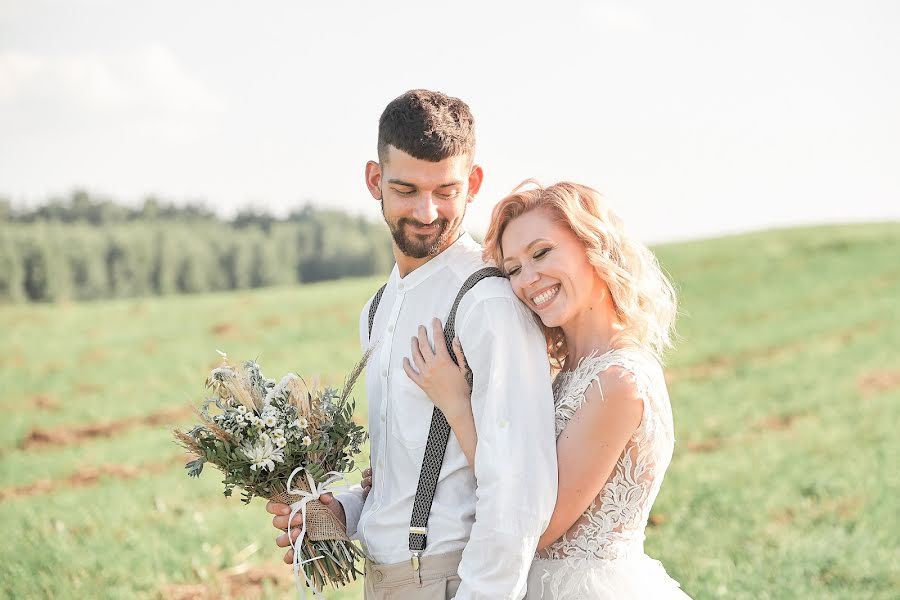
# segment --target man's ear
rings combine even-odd
[[[480,189],[483,179],[483,169],[477,164],[472,167],[469,175],[468,186],[468,195],[467,202],[470,203],[474,200],[476,195]]]
[[[382,176],[380,163],[373,161],[368,161],[365,168],[365,177],[366,185],[370,193],[375,200],[382,201],[381,180]]]

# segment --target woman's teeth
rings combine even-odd
[[[558,293],[561,286],[557,285],[552,288],[532,298],[533,303],[537,306],[539,306],[549,301]]]

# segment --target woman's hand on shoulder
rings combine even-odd
[[[453,349],[459,364],[454,363],[444,343],[443,325],[439,319],[433,319],[431,325],[434,344],[430,343],[425,325],[419,327],[418,336],[411,339],[411,358],[404,358],[403,367],[408,377],[422,389],[433,403],[444,413],[451,423],[458,414],[471,412],[471,391],[466,376],[467,369],[465,356],[458,338],[453,340]]]

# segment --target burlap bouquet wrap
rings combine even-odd
[[[306,506],[306,538],[311,541],[334,540],[351,541],[347,535],[345,526],[340,523],[327,507],[317,500],[310,500]],[[302,496],[283,492],[268,498],[273,501],[290,505],[295,502],[302,500]],[[310,492],[309,483],[303,478],[299,476],[295,482],[296,487],[306,492]]]

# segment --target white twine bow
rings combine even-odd
[[[305,468],[301,466],[294,469],[288,478],[286,486],[288,494],[301,496],[301,500],[296,501],[290,505],[291,509],[288,522],[288,538],[294,551],[293,562],[293,570],[295,583],[302,599],[306,600],[306,587],[310,587],[318,600],[325,600],[319,593],[302,568],[303,564],[324,558],[320,555],[301,561],[301,547],[307,531],[306,517],[307,503],[319,499],[321,495],[332,492],[331,486],[335,483],[346,478],[342,473],[333,471],[326,473],[329,477],[318,486],[311,474],[307,471],[306,476],[310,491],[299,489],[292,489],[292,479]],[[300,532],[296,540],[292,541],[290,537],[290,526],[294,518],[299,512],[302,516],[302,524]],[[302,571],[306,585],[300,579],[300,571]]]

